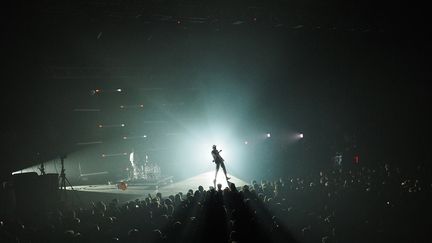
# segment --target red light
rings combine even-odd
[[[355,155],[354,158],[354,163],[357,164],[359,163],[359,155]]]

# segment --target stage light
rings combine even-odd
[[[247,145],[248,143],[248,141],[244,141],[244,144]]]
[[[139,106],[142,108],[145,106],[142,104]]]
[[[118,89],[115,91],[119,92],[122,92],[122,89]]]
[[[299,136],[299,138],[303,138],[304,137],[303,133],[301,133],[297,136]]]
[[[143,138],[147,138],[147,135],[143,135]]]
[[[99,123],[98,127],[101,128],[104,126],[100,124]]]
[[[104,154],[100,155],[103,157],[106,157],[106,155]]]
[[[268,133],[266,135],[267,138],[270,138],[272,136],[270,135],[272,134]]]
[[[123,109],[124,107],[124,105],[120,105],[120,109]]]
[[[88,142],[77,142],[76,145],[80,146],[89,145],[98,144],[102,144],[102,141],[92,141]]]
[[[354,157],[354,162],[355,164],[359,164],[359,158],[360,160],[359,155],[356,154]]]
[[[125,124],[123,123],[122,122],[121,127],[125,127]]]
[[[101,90],[97,89],[96,88],[95,93],[99,93],[100,91]]]
[[[127,136],[124,136],[123,139],[126,140],[127,138]]]

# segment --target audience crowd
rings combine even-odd
[[[228,188],[222,188],[220,184],[215,188],[200,187],[186,192],[173,195],[149,195],[143,199],[122,203],[117,200],[93,203],[86,208],[73,208],[64,204],[53,210],[35,215],[31,220],[25,221],[17,217],[0,215],[0,242],[149,242],[324,242],[431,242],[420,240],[428,236],[428,220],[431,210],[429,209],[432,184],[427,180],[430,172],[419,166],[412,171],[402,171],[386,164],[380,167],[370,168],[358,166],[349,169],[337,167],[303,176],[280,178],[273,181],[266,180],[256,181],[238,188],[232,182]]]

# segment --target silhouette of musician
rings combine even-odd
[[[224,159],[221,157],[220,152],[223,150],[219,150],[219,152],[216,148],[216,145],[213,145],[213,149],[211,152],[211,153],[213,157],[213,162],[216,163],[216,172],[215,174],[214,185],[216,189],[216,182],[217,174],[219,170],[220,167],[222,167],[224,173],[227,181],[231,178],[227,176],[226,168],[224,164]]]

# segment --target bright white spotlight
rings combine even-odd
[[[118,92],[122,92],[122,89],[118,88],[120,89],[115,90]]]
[[[244,144],[247,145],[248,143],[248,141],[244,141]]]
[[[121,127],[125,127],[125,124],[123,123],[122,122]]]
[[[272,134],[268,133],[266,135],[267,138],[270,138],[272,136],[270,135]]]
[[[143,138],[147,138],[147,135],[143,135]]]
[[[303,138],[304,137],[303,133],[301,133],[297,136],[300,138]]]

